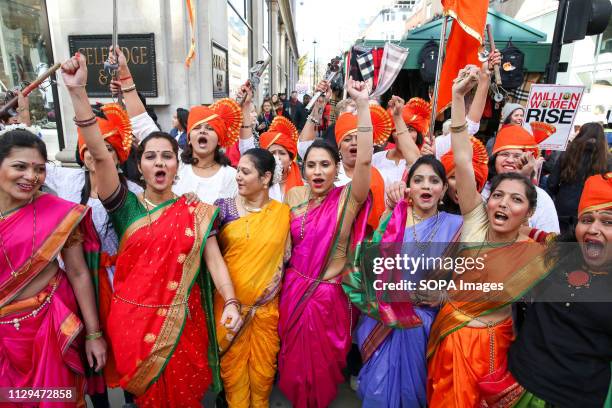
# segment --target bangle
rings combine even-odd
[[[128,76],[120,78],[119,79],[120,81],[124,81],[130,79],[132,79],[132,77],[133,76],[129,75]]]
[[[241,310],[241,305],[239,301],[235,298],[229,298],[225,303],[223,309],[227,308],[228,306],[232,305],[236,306],[237,309],[240,314]]]
[[[467,121],[466,120],[463,124],[456,126],[450,126],[451,133],[458,133],[462,132],[466,130],[468,126],[467,123]]]
[[[357,129],[358,132],[371,132],[373,129],[373,127],[371,126],[358,126]]]
[[[86,127],[91,126],[97,123],[97,118],[94,114],[92,117],[84,120],[78,120],[75,116],[73,119],[74,122],[77,127]]]
[[[241,128],[244,129],[251,129],[253,126],[253,124],[249,124],[251,125],[241,125]]]
[[[396,131],[396,137],[397,137],[406,133],[408,133],[408,129],[407,128],[399,131]]]
[[[136,90],[136,86],[137,85],[133,84],[132,85],[125,88],[121,88],[121,91],[124,93],[130,92]]]
[[[16,112],[20,113],[26,110],[26,108],[24,107],[18,107],[16,110]]]
[[[85,337],[86,340],[95,340],[101,338],[103,335],[103,333],[102,330],[87,334]]]

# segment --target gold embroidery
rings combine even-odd
[[[185,254],[181,254],[179,255],[177,260],[179,264],[183,264],[184,263],[186,259],[186,255]]]
[[[167,285],[167,289],[170,290],[176,290],[178,288],[179,284],[177,281],[170,281]]]
[[[147,333],[144,338],[144,342],[149,343],[153,343],[155,341],[156,337],[153,333]]]
[[[188,237],[193,237],[194,235],[194,233],[192,229],[191,228],[187,228],[185,231],[185,235]]]
[[[156,313],[158,316],[165,317],[167,315],[168,311],[166,308],[159,308]]]

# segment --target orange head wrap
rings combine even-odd
[[[475,176],[478,191],[480,192],[484,188],[488,175],[488,157],[486,149],[480,141],[474,137],[470,138],[473,149],[473,155],[472,160]],[[445,169],[447,177],[449,177],[454,173],[455,167],[453,150],[451,150],[443,155],[440,160],[442,163]]]
[[[390,116],[385,109],[378,105],[371,105],[369,106],[373,130],[373,143],[378,145],[385,143],[388,139],[393,128],[393,122]],[[348,135],[357,131],[358,126],[357,121],[357,115],[349,112],[343,113],[337,118],[335,126],[335,135],[337,144],[340,145],[340,142]]]
[[[420,98],[415,97],[410,99],[405,105],[402,112],[403,119],[407,126],[414,128],[419,133],[423,136],[427,134],[429,129],[431,116],[431,104]]]
[[[129,155],[132,144],[132,129],[129,117],[125,111],[117,103],[104,104],[101,109],[106,119],[98,117],[97,120],[100,131],[104,140],[112,146],[116,152],[120,163],[125,162]],[[81,161],[84,161],[84,154],[86,147],[85,141],[80,128],[77,129],[78,139],[78,149]]]
[[[187,128],[188,139],[192,129],[200,124],[207,123],[214,129],[218,139],[218,144],[222,147],[226,148],[234,144],[238,140],[242,118],[242,112],[240,107],[236,101],[228,98],[224,98],[207,107],[203,106],[198,106],[192,107],[189,113]]]
[[[578,216],[579,216],[586,212],[604,209],[612,208],[612,172],[609,172],[604,175],[595,175],[588,178],[585,183],[578,207]]]
[[[273,144],[277,144],[284,147],[295,159],[297,152],[297,141],[299,137],[298,131],[292,122],[284,116],[276,116],[273,120],[267,132],[261,134],[259,141],[261,148],[268,149]]]
[[[492,153],[493,155],[501,151],[513,149],[518,149],[532,152],[536,158],[539,154],[539,149],[535,137],[521,126],[517,125],[507,125],[502,127],[497,134]]]

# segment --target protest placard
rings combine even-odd
[[[548,84],[533,84],[531,88],[526,108],[525,123],[538,122],[542,122],[554,125],[557,131],[540,143],[540,149],[545,150],[558,150],[565,151],[576,114],[579,108],[584,90],[584,86],[572,86]]]

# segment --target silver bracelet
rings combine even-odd
[[[319,125],[320,124],[319,120],[316,119],[310,115],[306,119],[315,125]]]
[[[373,129],[373,127],[371,126],[358,126],[357,129],[358,132],[371,132]]]

